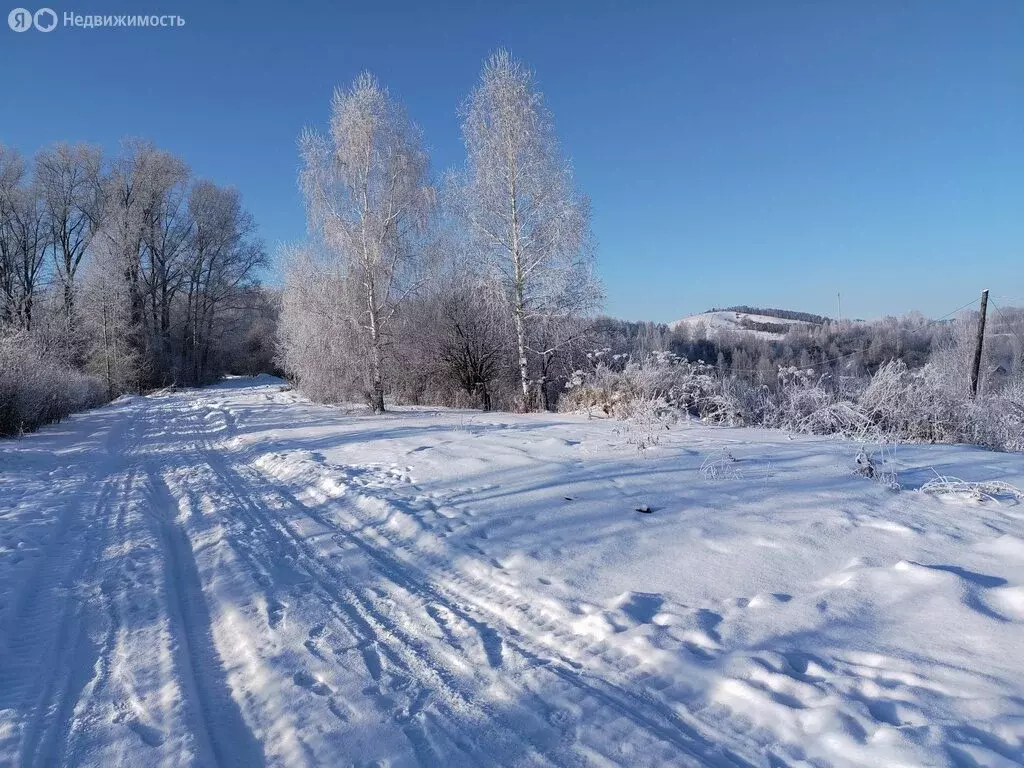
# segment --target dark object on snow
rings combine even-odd
[[[873,478],[875,475],[875,467],[870,457],[865,452],[861,451],[856,458],[857,468],[857,473],[868,478]]]
[[[569,496],[563,496],[564,500],[568,501],[572,501],[574,500],[573,497]]]
[[[654,510],[650,506],[646,505],[641,505],[634,508],[636,512],[648,514]]]

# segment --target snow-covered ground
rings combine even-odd
[[[633,427],[577,416],[488,414],[409,408],[376,418],[310,404],[265,379],[233,380],[209,389],[123,400],[17,441],[0,441],[0,765],[728,765],[1009,765],[1024,762],[1024,505],[925,494],[914,490],[937,472],[971,480],[998,479],[1024,486],[1022,457],[963,447],[900,446],[896,457],[902,493],[851,473],[858,447],[843,441],[754,430],[687,426],[660,433],[658,446],[640,453]]]

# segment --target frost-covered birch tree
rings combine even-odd
[[[423,251],[420,246],[434,194],[428,179],[428,161],[419,128],[410,120],[405,111],[370,74],[363,74],[346,90],[338,90],[333,97],[329,136],[306,130],[300,140],[302,167],[299,182],[305,198],[310,228],[340,269],[346,301],[342,304],[365,343],[366,359],[355,362],[365,367],[365,392],[374,412],[383,412],[386,381],[386,353],[391,325],[399,306],[420,286]]]
[[[129,358],[138,364],[139,368],[133,375],[135,386],[141,386],[146,348],[144,325],[144,292],[141,278],[146,214],[146,202],[149,192],[152,170],[158,151],[150,142],[138,139],[123,140],[120,153],[100,185],[104,208],[103,223],[90,245],[93,250],[103,254],[102,266],[107,272],[106,279],[123,281],[124,290],[114,293],[127,303],[127,320],[124,327],[124,342],[131,351]]]
[[[533,74],[505,51],[498,51],[486,61],[480,82],[462,108],[463,130],[468,159],[460,203],[479,253],[506,300],[514,327],[522,396],[526,409],[532,404],[530,356],[535,328],[539,319],[578,316],[598,304],[601,294],[593,269],[589,204],[575,186],[571,165],[560,151],[551,114],[535,86]]]

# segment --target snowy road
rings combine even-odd
[[[703,456],[727,443],[739,454],[755,432],[698,429],[661,457],[638,457],[614,426],[571,417],[473,416],[456,412],[412,412],[373,419],[306,404],[267,381],[237,380],[205,390],[126,399],[0,449],[0,765],[778,765],[817,760],[834,764],[1015,764],[1022,760],[1024,611],[1024,516],[1010,505],[980,511],[890,490],[834,470],[837,444],[811,440],[770,447],[774,468],[712,483],[696,474]],[[1019,459],[957,448],[928,458],[961,461],[963,471],[1020,472]],[[821,475],[823,450],[832,474],[816,488],[798,479]],[[694,517],[667,528],[687,498]],[[636,499],[654,504],[650,517],[631,511]],[[762,502],[780,498],[776,520]],[[720,522],[728,506],[743,523]],[[944,638],[951,626],[969,640]],[[797,510],[796,496],[819,506]],[[743,496],[751,485],[761,502]]]

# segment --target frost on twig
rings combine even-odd
[[[1005,502],[1018,503],[1024,496],[1024,491],[1011,484],[1001,481],[989,481],[971,482],[952,477],[937,475],[934,479],[930,480],[920,487],[921,492],[943,497],[951,497],[980,502],[992,502],[996,503]]]
[[[702,477],[708,480],[736,480],[742,478],[742,473],[734,466],[738,461],[728,450],[723,450],[705,457],[699,470]]]
[[[901,489],[895,467],[895,444],[881,443],[874,452],[863,449],[857,454],[854,473],[867,478],[897,492]]]

